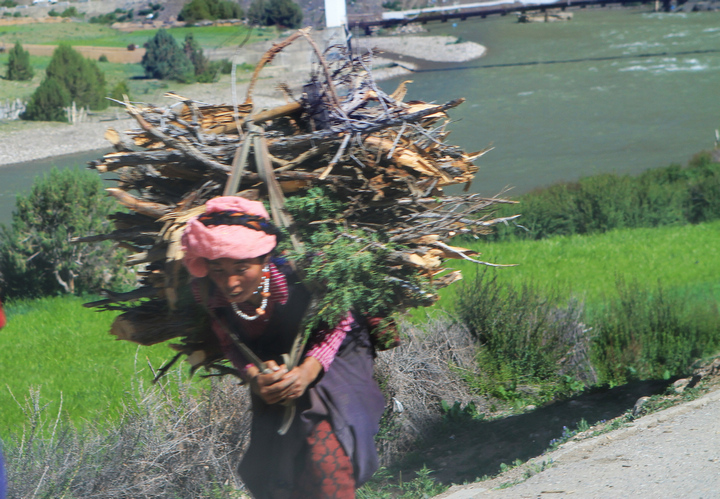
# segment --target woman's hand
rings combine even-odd
[[[273,404],[281,402],[287,399],[291,400],[301,397],[305,392],[307,388],[319,375],[322,369],[321,365],[314,357],[306,357],[301,365],[288,372],[285,365],[279,366],[272,360],[266,363],[267,368],[273,372],[263,374],[255,367],[248,368],[248,374],[252,377],[251,384],[252,390],[268,404]]]

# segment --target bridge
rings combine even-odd
[[[348,15],[348,27],[362,29],[369,35],[372,27],[391,27],[420,22],[424,24],[430,21],[439,21],[444,22],[457,19],[463,21],[471,17],[479,17],[484,18],[495,15],[505,16],[510,13],[521,13],[535,11],[545,11],[549,9],[580,9],[592,6],[604,7],[610,5],[635,6],[639,3],[654,3],[657,10],[671,11],[677,0],[557,0],[536,2],[528,1],[514,1],[501,0],[475,3],[391,12],[384,12],[380,14],[354,15]]]

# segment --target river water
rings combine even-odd
[[[484,58],[461,65],[436,65],[413,75],[407,98],[441,102],[464,96],[468,101],[451,112],[453,133],[448,140],[472,152],[491,145],[496,148],[478,161],[481,168],[472,190],[490,195],[512,185],[511,196],[561,180],[571,180],[600,172],[635,173],[654,167],[686,162],[693,153],[712,147],[716,128],[720,127],[720,13],[654,14],[643,9],[591,9],[575,11],[573,21],[542,24],[518,24],[513,16],[471,20],[455,23],[429,23],[430,34],[450,34],[485,45],[489,50]],[[34,175],[53,166],[83,165],[87,160],[99,157],[99,152],[0,168],[0,222],[9,222],[16,192],[28,190]],[[384,88],[392,91],[403,78],[381,83]]]
[[[449,113],[456,122],[449,140],[472,152],[491,145],[496,148],[478,161],[481,168],[472,190],[492,195],[506,186],[513,186],[512,195],[540,186],[602,172],[637,173],[648,168],[686,162],[695,152],[713,147],[715,129],[720,127],[720,13],[655,14],[646,9],[577,10],[570,22],[518,24],[513,16],[461,22],[428,24],[431,34],[451,34],[486,45],[487,56],[456,68],[440,67],[413,75],[407,98],[442,102],[461,96],[468,101]],[[385,88],[392,91],[402,78],[382,83]]]

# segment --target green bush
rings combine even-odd
[[[103,63],[109,62],[108,61],[108,59],[106,55],[104,54],[103,54],[98,58],[98,62]]]
[[[239,4],[228,0],[193,0],[185,4],[178,16],[178,20],[193,23],[202,20],[233,19],[243,19],[244,13]]]
[[[220,68],[220,64],[216,62],[211,62],[204,54],[202,49],[191,33],[188,33],[184,41],[183,50],[186,56],[191,62],[194,68],[194,73],[198,82],[203,83],[207,83],[215,81]]]
[[[31,80],[34,74],[29,58],[29,52],[23,49],[20,42],[16,42],[15,46],[9,51],[6,77],[8,80],[21,81]]]
[[[36,180],[28,196],[18,196],[10,228],[0,225],[0,274],[2,278],[2,288],[9,298],[49,296],[64,293],[96,292],[103,288],[120,286],[127,275],[120,253],[108,242],[72,244],[70,238],[108,232],[108,222],[106,216],[115,210],[115,203],[104,195],[102,182],[96,174],[75,169],[60,170],[52,169],[50,173]]]
[[[68,120],[64,108],[71,104],[71,100],[70,95],[64,85],[55,78],[45,78],[40,85],[32,95],[26,107],[25,112],[21,114],[21,118],[25,120],[40,121],[54,121],[67,122]]]
[[[714,353],[720,345],[720,336],[717,332],[717,324],[720,319],[716,303],[708,301],[690,305],[686,297],[666,292],[660,284],[653,290],[642,287],[636,282],[628,283],[618,279],[618,296],[597,312],[591,322],[596,332],[592,348],[592,359],[601,383],[613,385],[623,384],[632,379],[668,378],[672,376],[684,374],[697,358]]]
[[[303,19],[302,9],[295,3],[291,0],[253,0],[249,8],[247,16],[249,21],[253,24],[267,26],[276,25],[291,28],[299,28]]]
[[[121,80],[114,86],[110,94],[111,98],[124,103],[124,96],[128,96],[129,99],[132,100],[130,96],[130,91],[126,81],[125,80]],[[122,104],[112,103],[115,105],[119,106]]]
[[[17,6],[17,2],[16,2],[13,0],[3,0],[0,2],[0,6],[10,8]]]
[[[498,212],[498,216],[508,216],[520,212],[523,216],[517,221],[525,230],[518,230],[512,227],[500,227],[495,238],[502,238],[511,235],[524,238],[541,239],[557,235],[588,234],[622,228],[656,227],[666,225],[704,222],[720,218],[720,163],[713,162],[710,153],[701,153],[692,158],[685,168],[678,165],[649,170],[637,176],[605,174],[583,178],[576,182],[566,182],[533,191],[519,198],[520,204],[502,207]]]
[[[94,110],[106,109],[108,105],[106,98],[106,83],[104,75],[95,61],[84,58],[81,54],[68,45],[60,44],[55,50],[46,71],[47,78],[54,78],[66,88],[72,100],[80,107],[88,107]]]
[[[75,6],[74,6],[66,8],[61,14],[60,12],[60,16],[64,18],[77,17],[81,17],[84,15],[79,12]]]
[[[125,10],[126,9],[117,8],[115,11],[90,18],[89,23],[107,24],[111,24],[115,22],[125,22],[133,20],[133,12],[131,9]]]
[[[147,76],[151,78],[175,80],[181,82],[190,82],[194,81],[195,70],[192,63],[183,50],[176,42],[174,38],[165,29],[159,29],[154,37],[145,44],[146,52],[142,59],[141,63]]]
[[[565,307],[559,307],[552,295],[548,296],[532,285],[525,283],[518,287],[499,283],[496,275],[487,270],[479,270],[474,278],[464,280],[456,295],[454,306],[456,315],[476,339],[480,347],[478,357],[480,372],[472,375],[471,383],[482,393],[488,393],[502,399],[511,400],[529,395],[520,389],[522,385],[539,387],[540,391],[564,391],[567,380],[578,380],[577,390],[596,381],[586,353],[589,347],[589,338],[580,320],[582,311],[577,304],[571,303]],[[535,392],[534,396],[543,395]]]

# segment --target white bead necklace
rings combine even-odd
[[[231,302],[231,306],[238,317],[248,321],[253,321],[264,315],[265,315],[269,297],[270,295],[269,289],[270,285],[269,268],[267,265],[263,268],[263,279],[261,297],[262,295],[262,301],[260,307],[256,309],[256,316],[249,316],[242,311],[235,302]]]

